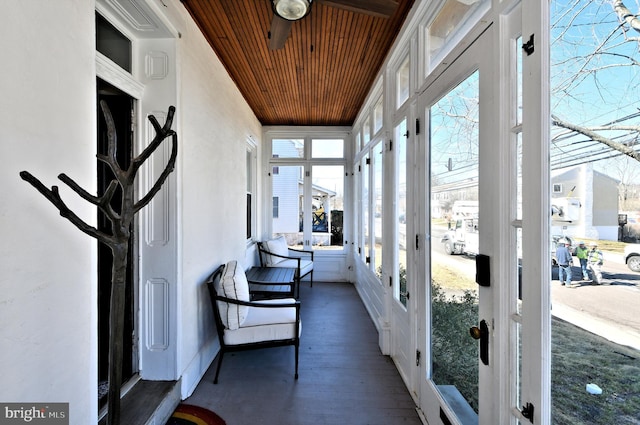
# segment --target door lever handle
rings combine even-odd
[[[481,320],[480,327],[474,326],[470,328],[470,333],[471,337],[477,340],[480,340],[480,358],[484,365],[488,365],[489,363],[488,351],[489,337],[489,331],[487,323],[485,320]]]

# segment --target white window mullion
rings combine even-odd
[[[533,51],[523,53],[523,123],[522,127],[523,145],[523,256],[523,288],[522,333],[522,364],[523,368],[522,403],[531,403],[534,407],[533,424],[549,424],[551,415],[550,381],[551,377],[551,346],[550,283],[551,277],[549,251],[550,210],[549,199],[550,178],[549,173],[550,122],[549,49],[549,2],[542,0],[522,0],[522,43],[532,41]]]

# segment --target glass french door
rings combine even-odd
[[[425,313],[418,334],[422,352],[420,390],[421,407],[430,423],[449,423],[476,424],[482,416],[482,423],[490,423],[494,419],[490,398],[494,385],[492,378],[497,369],[491,347],[494,322],[494,292],[500,277],[496,270],[507,270],[514,258],[501,256],[499,248],[500,235],[511,232],[506,217],[510,211],[501,209],[511,192],[505,185],[509,162],[500,160],[500,143],[496,126],[494,67],[492,56],[493,28],[489,27],[462,53],[447,64],[438,78],[434,79],[418,100],[419,115],[426,124],[423,136],[427,209],[424,213],[428,246],[426,250],[424,295]]]
[[[416,186],[413,183],[413,167],[407,165],[415,158],[414,145],[410,139],[407,127],[408,117],[402,116],[397,122],[394,128],[393,138],[394,144],[393,173],[395,201],[394,214],[394,226],[395,234],[392,254],[393,258],[393,272],[391,281],[393,287],[391,303],[392,349],[391,355],[398,369],[409,389],[412,393],[416,393],[415,364],[416,341],[415,334],[415,296],[413,297],[415,282],[415,263],[412,258],[415,252],[409,244],[413,240],[409,235],[414,234],[413,227],[413,216],[408,219],[407,215],[414,210],[414,193],[407,192]]]
[[[420,368],[420,407],[430,423],[526,425],[550,423],[550,373],[549,220],[548,125],[548,40],[545,35],[549,5],[544,2],[525,1],[485,29],[465,48],[445,59],[418,99],[418,114],[426,124],[419,141],[426,167],[419,179],[426,182],[425,211],[420,213],[428,245],[423,267],[419,267],[419,281],[425,282],[419,301],[418,349],[423,353]]]

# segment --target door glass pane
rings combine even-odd
[[[361,258],[365,263],[369,264],[370,254],[370,234],[369,230],[370,226],[369,218],[370,202],[370,195],[369,190],[370,186],[369,177],[369,155],[367,154],[362,160],[361,166],[362,174],[362,228],[362,234],[364,238],[364,248],[361,252]]]
[[[273,209],[272,228],[273,236],[285,235],[289,246],[301,249],[303,244],[303,179],[304,167],[299,165],[289,166],[281,165],[272,167],[272,191]]]
[[[478,251],[479,232],[478,225],[479,211],[478,196],[479,174],[478,149],[479,96],[478,73],[477,71],[447,94],[430,108],[430,187],[432,203],[431,216],[431,348],[431,378],[444,398],[458,416],[478,414],[478,369],[479,355],[478,342],[470,337],[470,328],[478,325],[478,294],[475,279],[475,255]]]
[[[510,309],[512,321],[512,332],[514,332],[516,345],[512,345],[512,356],[510,360],[512,364],[511,370],[516,371],[512,385],[515,385],[516,391],[514,405],[519,407],[523,405],[522,398],[522,318],[522,264],[523,260],[522,255],[522,228],[517,228],[515,233],[516,239],[515,243],[516,247],[517,263],[511,261],[511,264],[517,264],[518,269],[516,274],[515,284],[512,284],[511,293],[516,294],[511,301]]]
[[[344,166],[316,166],[312,166],[312,248],[326,250],[342,249],[343,243],[344,181]]]
[[[382,243],[383,223],[383,189],[382,185],[383,177],[383,159],[382,150],[383,144],[380,142],[373,147],[374,163],[374,185],[373,189],[374,203],[374,241],[373,266],[377,276],[381,279],[382,273],[383,245]]]
[[[515,41],[516,66],[516,85],[515,89],[516,93],[516,100],[515,104],[516,108],[515,114],[516,120],[516,125],[522,124],[522,110],[523,106],[522,97],[522,59],[523,55],[521,47],[522,45],[522,37],[518,37]]]
[[[406,120],[403,120],[395,129],[394,137],[397,148],[396,159],[397,168],[396,175],[396,191],[397,217],[396,221],[397,229],[397,256],[399,264],[398,269],[398,275],[394,282],[398,282],[394,287],[394,296],[400,303],[406,307],[407,303],[406,293],[407,289],[407,236],[406,232],[407,212],[407,153]]]
[[[640,234],[638,211],[640,204],[636,190],[640,181],[640,161],[623,153],[627,149],[637,152],[640,120],[637,97],[640,87],[640,52],[638,48],[638,1],[605,2],[553,0],[551,4],[551,139],[550,160],[551,240],[555,249],[559,238],[564,239],[574,253],[570,267],[553,266],[550,282],[551,304],[552,352],[551,371],[552,423],[593,424],[640,423],[640,322],[637,318],[640,304],[640,275],[635,270],[634,261],[626,261],[627,254],[638,253]],[[587,267],[583,272],[580,259],[584,254],[575,248],[585,241]],[[570,285],[566,278],[568,269],[572,271]],[[561,253],[556,251],[556,261],[561,263]],[[562,270],[565,286],[558,278]]]

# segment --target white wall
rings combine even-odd
[[[206,369],[218,349],[217,339],[208,294],[203,284],[208,275],[219,265],[233,259],[240,261],[246,269],[251,266],[245,258],[246,147],[249,136],[259,143],[262,132],[260,124],[222,65],[185,11],[185,29],[178,43],[179,76],[180,164],[180,181],[181,271],[179,282],[181,286],[181,317],[179,321],[181,343],[180,368],[183,372],[183,397],[191,393],[200,376]],[[183,12],[184,7],[174,0]]]
[[[19,178],[19,171],[29,170],[47,185],[58,184],[71,209],[93,224],[96,210],[62,186],[55,176],[64,171],[90,192],[95,194],[95,59],[94,0],[6,0],[0,3],[0,13],[8,19],[0,29],[0,50],[4,54],[0,66],[0,144],[2,195],[0,206],[1,251],[0,300],[0,375],[2,379],[1,402],[70,402],[70,424],[84,425],[97,422],[96,241],[69,224],[43,196]],[[177,108],[176,127],[179,137],[179,155],[176,169],[178,208],[178,297],[177,334],[178,352],[176,369],[182,378],[184,398],[191,392],[217,352],[217,342],[204,281],[217,265],[235,258],[251,266],[253,257],[246,255],[245,232],[245,157],[247,137],[252,137],[260,150],[261,126],[238,90],[178,0],[167,0],[178,11],[181,36],[177,41]]]
[[[62,218],[52,204],[18,176],[19,171],[28,170],[47,185],[60,185],[62,194],[71,209],[93,224],[95,212],[55,177],[63,171],[90,192],[95,193],[95,54],[93,1],[56,0],[52,1],[24,0],[5,0],[0,3],[0,15],[6,17],[0,29],[0,94],[0,157],[4,163],[0,170],[1,191],[0,214],[0,369],[0,401],[5,402],[70,402],[71,424],[86,425],[97,417],[96,296],[96,242]]]

